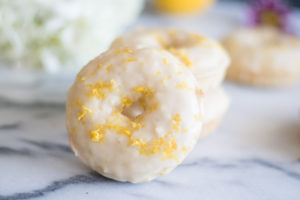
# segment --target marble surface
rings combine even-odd
[[[300,101],[300,87],[272,90],[253,88],[226,83],[225,87],[232,99],[231,106],[218,130],[201,140],[196,147],[182,164],[171,173],[148,183],[136,184],[122,183],[107,179],[97,174],[79,162],[68,146],[67,135],[64,124],[65,109],[63,104],[54,104],[36,103],[23,105],[0,99],[0,199],[102,199],[221,199],[283,199],[295,200],[300,198],[300,121],[299,117]]]
[[[68,146],[67,135],[64,124],[65,111],[64,106],[65,95],[71,79],[57,77],[53,79],[50,75],[36,78],[21,76],[18,82],[0,73],[0,200],[31,199],[70,199],[74,200],[89,199],[189,199],[230,200],[235,199],[278,200],[293,200],[300,199],[300,121],[299,117],[300,101],[300,86],[282,89],[261,89],[226,83],[224,87],[230,95],[232,100],[229,110],[220,126],[216,131],[200,141],[196,147],[181,165],[171,173],[148,183],[138,184],[122,183],[107,179],[93,172],[82,164],[74,155]],[[172,26],[199,31],[217,38],[221,37],[233,28],[241,24],[244,19],[244,6],[236,4],[219,4],[208,14],[200,19],[196,18],[176,19],[165,16],[155,16],[147,10],[138,22],[128,29],[137,27]],[[298,11],[292,19],[298,34],[300,33],[300,15]]]

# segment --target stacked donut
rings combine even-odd
[[[117,180],[137,183],[151,180],[157,176],[166,174],[179,165],[195,145],[199,137],[209,132],[216,127],[228,105],[228,97],[220,87],[229,61],[228,56],[220,45],[214,41],[196,34],[183,31],[165,30],[144,30],[127,34],[115,40],[108,51],[104,52],[89,63],[80,71],[68,94],[66,109],[66,124],[69,134],[70,145],[77,156],[87,165],[104,176]]]

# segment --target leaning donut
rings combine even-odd
[[[179,164],[193,148],[201,131],[202,124],[201,119],[202,112],[200,104],[201,100],[197,93],[197,82],[190,71],[185,67],[181,65],[178,59],[174,59],[174,56],[166,51],[162,52],[151,49],[133,49],[126,48],[110,50],[97,57],[84,67],[78,75],[68,94],[66,110],[66,124],[69,134],[69,139],[72,149],[84,163],[103,175],[120,181],[139,182],[148,181],[159,175],[166,174]]]

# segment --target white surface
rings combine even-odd
[[[0,199],[30,199],[35,197],[39,199],[168,199],[220,199],[267,200],[271,199],[282,200],[294,200],[299,199],[300,191],[300,123],[298,112],[300,105],[300,87],[281,90],[274,90],[256,89],[226,83],[225,88],[232,97],[232,104],[219,129],[198,143],[196,147],[182,164],[171,173],[148,183],[134,185],[129,183],[123,183],[112,181],[94,173],[84,166],[73,154],[68,147],[67,136],[64,123],[64,105],[46,105],[22,106],[0,100]]]

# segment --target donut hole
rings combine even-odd
[[[164,41],[164,43],[163,48],[167,50],[172,49],[178,49],[185,48],[190,45],[190,41],[189,41],[185,39],[178,40],[176,39],[172,39],[168,41]]]
[[[144,100],[143,97],[141,97],[136,101],[135,101],[128,107],[123,107],[122,111],[122,115],[126,116],[128,118],[132,121],[134,121],[139,118],[144,114],[145,110],[145,106],[141,103],[145,101]]]
[[[164,41],[164,48],[168,50],[169,49],[178,49],[187,48],[193,46],[203,40],[203,37],[199,36],[195,34],[187,34],[189,35],[183,34],[183,35],[181,34],[177,35],[169,34],[169,39],[168,41]]]
[[[173,41],[170,43],[165,45],[167,46],[163,47],[168,50],[171,49],[178,49],[186,47],[185,46],[185,44],[181,42],[175,41],[177,42]]]

